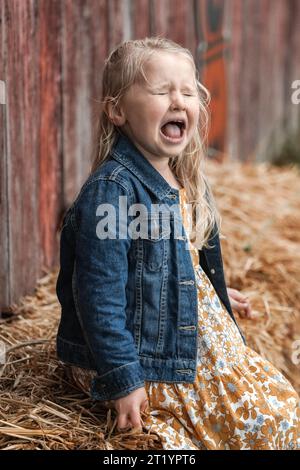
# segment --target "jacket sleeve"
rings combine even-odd
[[[144,377],[143,370],[140,364],[132,332],[126,328],[126,287],[128,275],[128,260],[127,256],[131,243],[131,238],[119,238],[119,223],[120,195],[127,201],[125,210],[128,210],[129,197],[122,185],[115,181],[104,179],[90,183],[79,197],[76,208],[76,226],[77,226],[75,263],[73,277],[73,291],[76,309],[86,342],[96,365],[97,374],[92,383],[91,394],[94,399],[101,400],[110,400],[119,398],[127,395],[132,391],[144,385]],[[102,239],[99,233],[105,218],[111,222],[108,233],[109,237]]]

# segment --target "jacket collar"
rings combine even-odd
[[[171,196],[175,199],[174,195],[179,199],[179,190],[170,186],[162,176],[151,164],[127,136],[118,130],[117,137],[111,152],[111,156],[116,160],[123,165],[130,171],[154,194],[160,199]]]

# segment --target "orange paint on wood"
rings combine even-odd
[[[61,140],[62,124],[61,101],[61,44],[60,40],[61,24],[61,2],[45,2],[44,6],[40,11],[40,52],[39,56],[41,101],[40,106],[41,119],[40,123],[39,168],[39,215],[41,235],[42,258],[43,266],[48,268],[58,261],[58,248],[56,232],[62,197],[61,178],[61,160],[62,145]]]
[[[214,0],[206,1],[198,0],[198,10],[201,35],[198,47],[198,51],[202,51],[200,56],[197,58],[197,62],[200,66],[201,80],[208,89],[211,94],[211,102],[210,106],[211,118],[211,125],[208,139],[210,147],[220,152],[224,152],[226,141],[227,100],[227,81],[224,56],[224,51],[226,46],[223,36],[224,1],[219,0]]]

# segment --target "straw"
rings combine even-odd
[[[249,165],[234,162],[219,164],[207,162],[207,172],[222,218],[221,233],[227,237],[221,240],[225,274],[227,285],[241,291],[249,297],[254,313],[254,319],[237,318],[249,345],[276,366],[291,382],[299,393],[300,387],[299,367],[292,362],[293,342],[300,337],[300,249],[300,181],[299,170],[294,166],[279,168],[266,164]],[[13,315],[1,320],[0,340],[6,344],[6,363],[0,366],[0,448],[9,450],[34,449],[108,449],[161,449],[158,435],[145,430],[117,431],[115,410],[106,409],[79,390],[68,378],[56,357],[55,340],[60,311],[55,292],[57,273],[55,269],[38,281],[34,295],[22,298],[18,304],[12,306]]]

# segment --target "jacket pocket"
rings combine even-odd
[[[143,262],[146,267],[151,271],[159,271],[162,267],[163,262],[164,244],[164,240],[156,240],[146,239],[142,241],[143,245]]]
[[[147,225],[144,225],[143,238],[138,241],[141,243],[141,248],[142,260],[145,267],[150,271],[160,271],[163,265],[164,257],[166,251],[168,240],[170,237],[170,232],[167,224],[163,225],[161,220],[159,220],[157,216],[153,215],[149,215],[146,219],[142,219],[142,223]]]

